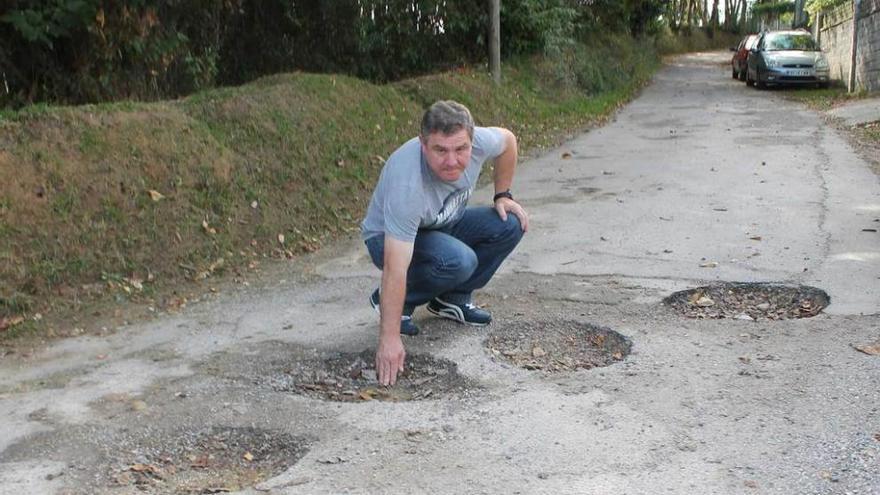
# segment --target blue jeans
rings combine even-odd
[[[436,230],[419,229],[415,239],[413,257],[407,273],[407,283],[404,314],[411,314],[415,307],[428,302],[438,296],[447,301],[457,304],[471,303],[471,292],[486,285],[506,258],[520,241],[523,234],[519,220],[510,213],[505,223],[492,207],[467,208],[461,219],[453,225]],[[374,264],[381,270],[384,263],[384,234],[368,238],[365,243]]]

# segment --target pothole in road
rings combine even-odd
[[[814,317],[830,304],[830,297],[823,290],[810,286],[769,283],[724,283],[676,292],[666,298],[663,302],[687,317],[710,319],[729,318],[747,320],[769,319],[774,320]]]
[[[632,342],[626,337],[608,328],[564,319],[541,319],[543,320],[519,321],[497,327],[488,336],[485,345],[495,358],[507,361],[519,367],[531,370],[540,370],[548,372],[561,372],[607,366],[621,361],[631,352]]]
[[[325,355],[303,352],[299,356],[270,360],[264,369],[257,369],[253,378],[259,383],[276,391],[296,393],[320,399],[339,402],[388,401],[412,401],[437,398],[453,395],[466,395],[479,388],[458,372],[457,365],[450,361],[422,354],[406,355],[405,370],[398,376],[396,385],[392,387],[383,387],[378,384],[375,366],[375,351],[366,350],[360,353],[333,353]]]
[[[123,467],[111,473],[112,483],[121,486],[133,486],[142,491],[153,493],[216,493],[238,491],[252,486],[282,473],[302,458],[308,450],[308,440],[285,433],[250,427],[216,427],[200,432],[179,432],[172,438],[159,442],[153,431],[144,444],[130,445],[129,452],[139,454]]]

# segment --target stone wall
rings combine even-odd
[[[834,9],[824,12],[819,18],[814,28],[814,32],[828,58],[832,78],[840,81],[844,84],[848,83],[851,58],[852,36],[853,2],[849,2]],[[857,53],[856,90],[880,91],[880,0],[862,0],[858,20],[859,37]]]

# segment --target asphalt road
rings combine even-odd
[[[461,328],[417,311],[423,335],[405,340],[409,354],[450,360],[458,370],[440,369],[421,382],[422,400],[333,402],[290,391],[288,378],[336,351],[357,353],[374,347],[377,321],[366,300],[379,278],[357,240],[291,265],[278,266],[246,286],[231,287],[174,315],[108,330],[108,335],[67,339],[29,357],[0,361],[0,493],[213,493],[220,489],[254,493],[290,493],[878,494],[880,487],[880,358],[853,348],[880,340],[880,183],[868,165],[820,115],[784,99],[784,91],[757,91],[730,79],[724,52],[680,57],[659,72],[652,85],[608,123],[520,166],[513,191],[531,213],[532,229],[494,281],[478,297],[497,317],[490,329]],[[660,303],[670,293],[722,281],[770,282],[817,287],[829,293],[831,305],[814,318],[785,320],[689,319]],[[486,344],[486,332],[512,339],[534,327],[546,332],[547,348],[563,327],[585,323],[610,328],[632,341],[632,352],[611,366],[562,372],[516,367]],[[487,201],[492,191],[481,190],[473,201]],[[524,348],[540,357],[533,341]]]

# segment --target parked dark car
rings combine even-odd
[[[799,30],[766,32],[761,34],[754,48],[750,50],[747,60],[746,83],[750,86],[754,85],[763,89],[767,84],[789,85],[814,85],[827,88],[830,83],[828,61],[809,32]]]
[[[746,81],[747,59],[749,52],[755,45],[759,37],[759,34],[751,34],[743,38],[737,47],[731,47],[731,49],[734,53],[731,60],[732,74],[732,78]]]

